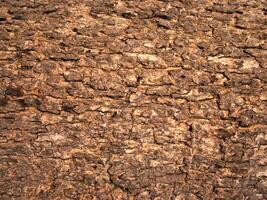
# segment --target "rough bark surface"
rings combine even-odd
[[[266,67],[267,53],[267,19],[266,15],[267,1],[261,0],[85,0],[0,0],[0,199],[38,199],[151,200],[198,200],[227,199],[242,200],[267,199],[267,172],[266,168],[267,120],[266,110],[267,92],[267,71]]]

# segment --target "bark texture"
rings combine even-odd
[[[267,133],[267,70],[266,66],[267,56],[267,2],[262,0],[21,0],[0,0],[0,200],[33,199],[56,200],[75,199],[98,200],[225,200],[267,200],[267,160],[266,155]]]

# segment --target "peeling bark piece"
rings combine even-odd
[[[171,23],[165,20],[157,20],[157,24],[159,28],[160,27],[166,29],[171,29],[172,27]]]
[[[188,100],[193,101],[205,100],[214,98],[214,95],[208,91],[204,91],[201,89],[192,89],[189,93],[184,96],[188,99]]]
[[[77,61],[81,59],[76,55],[74,54],[70,54],[56,53],[50,53],[50,59],[58,61],[60,60],[67,61]]]
[[[51,61],[44,61],[40,63],[41,64],[34,67],[34,71],[37,73],[56,73],[57,71],[57,66],[55,62]]]
[[[37,107],[41,105],[41,101],[37,98],[31,97],[27,97],[23,99],[21,100],[23,101],[21,101],[24,106],[33,106]]]
[[[7,20],[6,19],[6,17],[1,15],[0,16],[0,22],[3,21]]]
[[[224,5],[216,6],[216,5],[209,8],[207,8],[207,10],[221,13],[232,14],[237,13],[241,14],[244,13],[237,8],[239,7],[231,6],[222,6]]]
[[[45,112],[56,114],[59,114],[61,109],[60,110],[60,105],[55,102],[54,102],[50,100],[43,100],[41,103],[41,104],[38,108],[40,111]]]
[[[158,17],[163,19],[170,20],[172,19],[172,16],[169,14],[165,12],[159,11],[155,11],[153,15],[154,17]]]
[[[50,5],[46,6],[43,10],[43,13],[46,14],[48,14],[58,11],[58,8],[56,6],[52,5]]]
[[[19,97],[23,96],[23,92],[21,88],[9,86],[9,87],[6,88],[5,93],[6,95],[10,96],[14,96]]]
[[[124,13],[123,11],[121,15],[126,18],[129,18],[138,16],[138,14],[132,11],[124,11]]]
[[[8,98],[6,97],[2,97],[4,98],[0,98],[0,105],[1,107],[5,107],[8,103]]]
[[[83,79],[83,73],[77,71],[71,70],[73,71],[68,71],[64,73],[64,78],[68,81],[82,81]]]
[[[262,116],[261,114],[256,113],[252,110],[245,110],[240,113],[240,117],[238,118],[237,119],[237,120],[239,123],[241,127],[246,127],[250,126],[254,124],[265,124],[267,119],[266,120],[266,116]]]
[[[260,96],[260,100],[267,101],[267,91],[265,91],[261,93]]]

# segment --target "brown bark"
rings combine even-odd
[[[254,199],[262,200],[267,198],[266,141],[267,120],[266,111],[267,104],[266,65],[266,1],[191,0],[40,0],[0,0],[0,199],[42,199],[147,200]]]

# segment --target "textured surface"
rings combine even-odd
[[[265,0],[160,0],[34,0],[0,0],[0,199],[39,199],[150,200],[206,200],[219,199],[262,200],[267,198],[267,172],[266,168],[267,120],[266,112],[267,90],[267,71],[266,66],[267,54],[266,9],[267,5]]]

